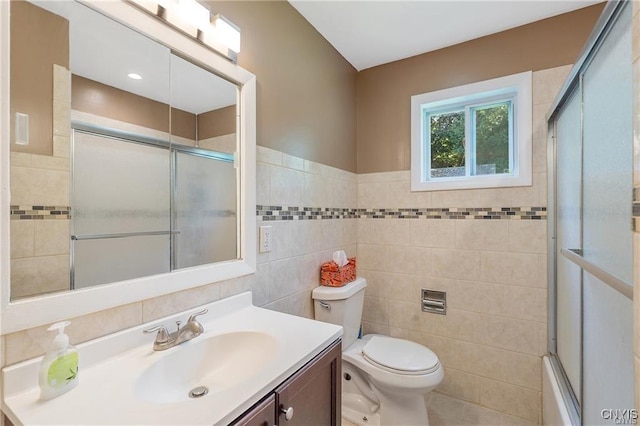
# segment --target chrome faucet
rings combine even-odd
[[[204,310],[191,314],[183,327],[180,327],[181,321],[176,321],[177,329],[175,332],[169,333],[164,324],[143,330],[145,334],[157,331],[155,342],[154,340],[153,351],[162,351],[173,347],[197,337],[204,332],[204,328],[196,319],[196,317],[207,313],[209,309],[202,309]]]

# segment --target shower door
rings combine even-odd
[[[80,288],[168,272],[176,269],[238,259],[237,183],[238,179],[233,155],[170,143],[116,130],[75,123],[73,131],[72,215],[71,278],[72,288]]]
[[[588,54],[577,68],[551,115],[550,124],[553,134],[550,166],[554,177],[553,215],[550,221],[550,306],[556,308],[551,313],[550,348],[566,390],[565,400],[582,424],[620,424],[625,410],[634,408],[632,273],[633,269],[631,217],[632,205],[632,78],[631,55],[631,4],[623,2],[610,4],[605,11],[610,17],[602,27]]]
[[[173,255],[175,268],[182,268],[216,262],[232,260],[238,258],[237,229],[238,223],[236,219],[237,203],[236,191],[228,189],[236,187],[237,178],[232,155],[184,147],[174,151],[174,226],[175,231]]]
[[[71,274],[72,288],[81,288],[166,272],[170,271],[170,157],[168,148],[149,144],[138,143],[120,138],[73,128],[72,225],[72,263]]]

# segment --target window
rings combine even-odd
[[[413,191],[482,188],[531,185],[531,72],[519,74],[419,95],[412,97],[412,128],[411,171]]]

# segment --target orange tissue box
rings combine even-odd
[[[321,265],[321,285],[335,287],[340,287],[356,279],[356,257],[348,258],[348,264],[340,268],[337,263],[333,261],[326,262]]]

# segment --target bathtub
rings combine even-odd
[[[543,425],[554,426],[564,425],[565,426],[571,426],[575,423],[572,423],[569,408],[563,397],[561,390],[561,385],[552,365],[554,361],[548,356],[543,356],[542,381],[542,389]]]

